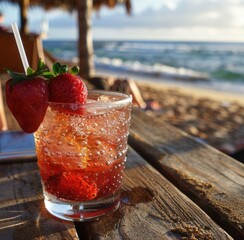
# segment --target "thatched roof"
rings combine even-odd
[[[30,0],[30,5],[33,6],[40,6],[46,9],[59,8],[64,8],[64,9],[72,11],[77,9],[77,7],[78,1],[82,1],[84,0]],[[110,8],[112,8],[119,4],[121,4],[125,6],[128,14],[131,10],[131,1],[129,0],[93,0],[93,6],[95,10],[99,10],[102,6],[106,6]],[[23,0],[0,0],[0,4],[2,2],[8,2],[18,4],[21,2],[25,1]]]
[[[131,1],[129,0],[93,0],[93,4],[94,8],[98,10],[104,5],[106,5],[108,7],[112,8],[116,6],[118,4],[124,4],[126,8],[128,14],[129,13],[131,12]]]

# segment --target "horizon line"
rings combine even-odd
[[[159,40],[158,38],[157,40],[153,39],[117,39],[94,39],[91,41],[119,41],[127,41],[134,42],[132,41],[141,42],[177,42],[200,43],[237,43],[244,44],[244,41],[238,41],[232,40],[234,41],[218,40],[179,40],[181,39],[177,40],[173,39],[169,40],[165,39]],[[47,39],[49,38],[41,40],[44,42],[47,41],[78,41],[78,39],[65,39],[59,38],[57,39],[53,38]]]

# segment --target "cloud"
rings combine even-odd
[[[244,0],[174,0],[161,2],[161,7],[157,8],[151,6],[138,13],[137,11],[131,16],[126,15],[125,11],[121,11],[121,7],[110,11],[109,15],[107,10],[102,11],[93,15],[93,26],[96,28],[150,28],[177,28],[208,27],[223,28],[240,27],[244,27]],[[50,26],[54,28],[71,27],[76,27],[77,23],[76,14],[72,14],[58,10],[54,10],[48,16]],[[134,9],[136,9],[136,4],[140,4],[137,0],[134,0]],[[160,6],[158,2],[156,6]],[[36,22],[41,21],[37,19]]]
[[[134,14],[130,17],[120,14],[121,15],[115,14],[108,16],[102,16],[98,19],[95,18],[93,22],[94,24],[93,32],[96,39],[126,39],[171,40],[216,41],[244,41],[244,33],[243,29],[244,25],[244,0],[175,0],[174,5],[170,6],[164,2],[159,9],[148,7],[141,12]]]
[[[66,28],[71,27],[69,28],[76,27],[77,25],[76,14],[72,14],[68,12],[60,10],[53,10],[49,12],[45,13],[44,11],[39,9],[38,11],[40,11],[38,13],[32,10],[30,18],[31,20],[30,22],[33,27],[34,28],[40,25],[40,24],[43,20],[44,19],[48,20],[49,24],[51,28]]]
[[[199,40],[204,39],[214,40],[214,39],[231,41],[231,39],[240,41],[244,41],[243,26],[244,28],[244,0],[164,0],[155,0],[155,4],[145,0],[133,0],[134,11],[131,16],[127,16],[123,8],[116,8],[112,10],[102,9],[100,12],[93,14],[93,34],[96,39],[116,39],[176,39],[181,40],[194,39]],[[50,32],[55,31],[61,35],[63,30],[64,37],[76,38],[77,32],[77,18],[76,14],[71,14],[57,10],[48,14],[49,25],[50,27]],[[140,4],[140,1],[148,2],[143,8]],[[76,30],[75,34],[67,35],[66,33],[72,31]]]
[[[51,28],[72,28],[77,27],[77,21],[76,16],[73,16],[63,15],[61,18],[59,17],[51,19],[51,21],[49,18],[49,23]]]
[[[155,40],[174,41],[213,41],[240,42],[244,42],[244,32],[241,32],[237,29],[218,29],[218,30],[210,28],[199,28],[191,28],[187,29],[183,28],[157,28],[153,29],[149,28],[138,28],[136,29],[132,28],[126,29],[128,28],[120,28],[122,29],[114,28],[98,28],[94,29],[93,34],[95,40],[150,40],[157,41]]]
[[[67,27],[69,28],[53,28],[48,34],[48,39],[51,40],[49,39],[58,40],[60,39],[65,40],[71,40],[78,39],[78,29],[76,28],[71,28]]]
[[[187,28],[194,27],[214,27],[218,28],[235,27],[237,22],[243,22],[239,20],[244,18],[244,0],[198,0],[182,0],[170,6],[164,3],[160,9],[148,8],[138,14],[133,15],[129,17],[121,14],[117,15],[104,16],[99,18],[94,18],[94,27],[110,28],[115,26],[119,28],[143,28],[147,27],[154,28],[162,28],[183,27]]]

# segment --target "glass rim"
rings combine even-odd
[[[121,97],[121,99],[105,102],[104,101],[100,101],[84,103],[71,103],[53,102],[49,102],[49,105],[60,105],[65,106],[69,105],[71,106],[73,105],[82,107],[83,106],[90,107],[94,107],[117,106],[121,106],[126,105],[130,103],[132,103],[132,97],[130,94],[112,91],[100,90],[88,90],[88,98],[89,100],[89,95],[95,94],[100,95],[98,94],[108,96]]]

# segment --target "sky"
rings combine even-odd
[[[244,42],[244,0],[132,0],[132,15],[128,16],[125,11],[124,7],[117,7],[111,10],[104,7],[98,12],[93,12],[93,38],[96,40],[162,40],[188,41],[219,41]],[[76,12],[70,13],[59,10],[54,10],[46,12],[38,8],[32,8],[29,12],[29,27],[31,31],[40,32],[40,26],[42,22],[48,22],[49,27],[48,34],[48,39],[77,39],[77,17]],[[2,3],[0,6],[0,11],[5,12],[5,25],[9,25],[13,22],[18,22],[18,7],[14,7],[10,4]]]

